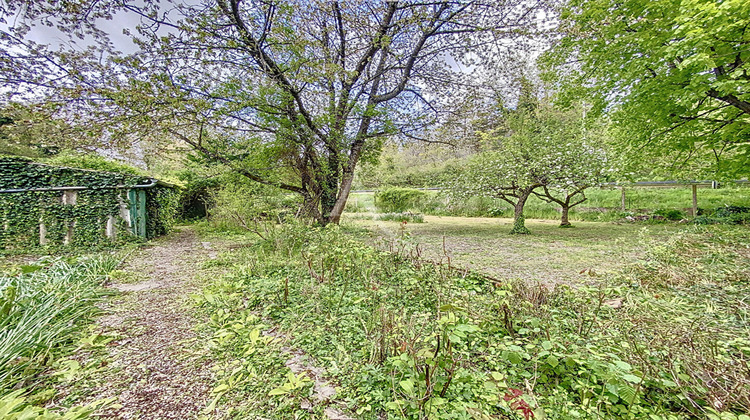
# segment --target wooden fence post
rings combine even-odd
[[[621,188],[621,211],[624,212],[626,211],[626,195],[625,188],[623,185]]]
[[[692,187],[692,215],[693,217],[697,217],[698,206],[697,203],[697,185],[693,184]]]

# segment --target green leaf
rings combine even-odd
[[[622,378],[627,381],[633,383],[640,383],[642,379],[637,376],[630,374],[624,374],[626,375],[622,375]]]
[[[269,392],[268,395],[270,396],[285,395],[289,393],[290,391],[287,387],[283,386],[274,389]]]
[[[552,367],[554,368],[558,366],[559,365],[559,361],[558,358],[553,355],[551,355],[546,359],[546,363]]]
[[[521,364],[523,360],[523,359],[520,354],[516,352],[508,351],[506,355],[507,359],[513,364]]]
[[[413,395],[414,393],[414,384],[412,380],[408,379],[406,380],[400,381],[399,384],[408,394]]]
[[[636,394],[635,389],[631,386],[626,384],[622,384],[622,385],[618,387],[618,396],[624,401],[628,403],[632,401]]]

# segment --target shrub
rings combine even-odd
[[[726,206],[716,209],[710,216],[704,215],[696,218],[693,222],[698,225],[717,224],[740,225],[746,225],[750,224],[750,207],[736,206]]]
[[[676,209],[659,209],[653,212],[654,216],[661,216],[665,218],[663,219],[674,221],[678,221],[684,219],[686,215],[684,212]]]
[[[213,226],[225,230],[231,230],[235,229],[251,231],[264,236],[273,225],[294,215],[299,205],[297,197],[284,194],[273,188],[257,184],[245,182],[237,182],[228,184],[213,193],[212,198],[213,206],[209,211],[209,217]]]
[[[428,195],[423,191],[409,188],[389,187],[375,193],[375,204],[378,210],[382,212],[404,212],[418,205],[420,201],[424,199]]]
[[[721,218],[727,218],[748,213],[750,213],[750,207],[738,206],[734,206],[728,205],[723,207],[718,208],[714,213],[714,217]]]

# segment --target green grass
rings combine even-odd
[[[628,214],[650,214],[659,209],[675,209],[685,212],[692,208],[692,191],[691,187],[669,188],[643,187],[626,188],[626,213],[621,212],[621,193],[620,189],[604,188],[592,188],[586,191],[587,201],[571,210],[570,219],[574,221],[611,221],[620,219]],[[512,217],[512,207],[507,203],[498,199],[474,198],[458,202],[452,202],[435,191],[426,191],[428,198],[409,210],[430,215],[479,217]],[[750,187],[725,187],[720,189],[698,188],[698,208],[710,211],[728,205],[750,207]],[[524,213],[527,219],[540,219],[559,220],[560,214],[557,206],[545,202],[533,195],[527,202]],[[352,205],[348,207],[348,211],[355,210],[359,212],[377,212],[372,193],[353,193],[350,199]]]
[[[643,240],[648,238],[663,239],[681,229],[677,224],[643,225],[585,222],[577,222],[574,229],[560,229],[556,221],[544,220],[527,220],[526,225],[531,231],[531,235],[509,235],[513,223],[512,219],[426,216],[423,224],[407,225],[406,230],[413,242],[419,245],[423,257],[435,261],[449,262],[458,267],[474,269],[489,275],[504,278],[518,278],[550,284],[566,283],[571,284],[590,279],[590,270],[601,274],[615,272],[643,255]],[[368,228],[379,238],[393,238],[401,234],[403,228],[398,222],[351,220],[353,224]]]
[[[215,403],[235,418],[303,418],[320,416],[328,403],[314,403],[314,385],[303,377],[290,378],[288,364],[295,354],[310,366],[324,369],[323,377],[339,386],[334,404],[356,418],[459,419],[493,418],[522,419],[526,414],[548,419],[668,419],[715,418],[748,420],[744,413],[750,410],[750,378],[747,361],[750,356],[750,327],[746,297],[750,289],[750,233],[743,227],[713,226],[643,232],[632,225],[589,224],[566,231],[539,223],[530,224],[534,235],[509,237],[495,220],[437,222],[429,217],[426,224],[410,226],[411,236],[401,231],[382,245],[394,252],[380,251],[361,242],[366,230],[283,226],[270,239],[223,254],[208,267],[224,266],[226,274],[194,298],[212,319],[208,326],[219,367]],[[415,240],[421,235],[439,236],[444,232],[475,247],[470,254],[498,253],[490,259],[503,259],[503,252],[517,252],[516,266],[523,267],[528,260],[535,279],[550,269],[541,262],[556,251],[563,265],[577,265],[588,247],[612,251],[618,264],[600,273],[588,269],[585,279],[554,287],[516,279],[517,274],[499,275],[493,280],[442,264],[427,263],[418,257]],[[500,235],[511,240],[500,252],[491,240]],[[623,247],[637,251],[621,253]]]

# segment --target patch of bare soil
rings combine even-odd
[[[187,301],[189,294],[199,291],[200,286],[193,275],[197,264],[217,254],[210,243],[200,242],[192,230],[183,229],[132,255],[125,262],[123,270],[137,273],[147,280],[134,284],[114,284],[110,286],[123,292],[104,308],[108,314],[97,321],[104,332],[117,334],[119,338],[108,345],[108,364],[98,385],[86,399],[91,401],[115,397],[115,405],[99,414],[104,418],[133,419],[191,419],[199,416],[218,417],[217,413],[202,413],[208,402],[213,381],[209,355],[193,329],[199,321],[194,318]]]

